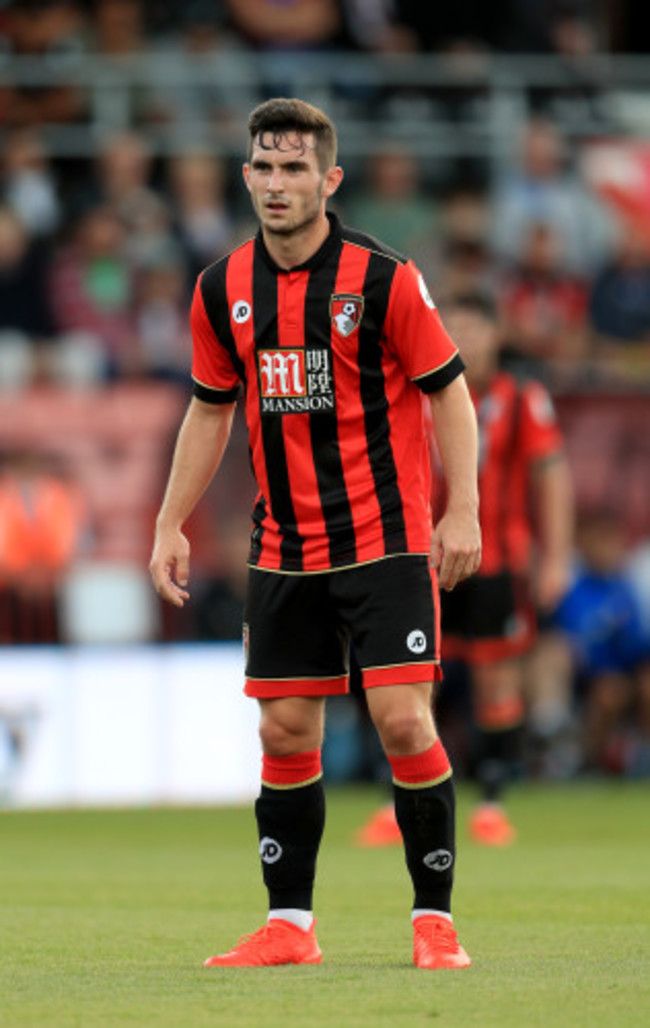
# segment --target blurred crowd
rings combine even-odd
[[[606,3],[586,0],[495,0],[488,9],[478,0],[469,0],[445,10],[414,0],[188,0],[183,4],[172,0],[2,0],[0,25],[14,53],[32,53],[56,57],[80,53],[98,53],[111,56],[146,52],[163,44],[192,52],[237,47],[243,50],[342,50],[391,53],[446,52],[483,48],[518,53],[550,53],[570,55],[591,50],[633,52],[640,47],[635,32],[638,14],[632,2]],[[62,112],[64,106],[51,98],[48,112]]]
[[[188,357],[187,310],[193,284],[200,270],[255,231],[237,169],[204,148],[155,161],[142,137],[130,129],[106,141],[70,194],[63,169],[49,159],[45,142],[33,126],[8,132],[3,154],[0,217],[0,380],[5,388],[45,378],[98,381],[137,376],[186,382]],[[426,168],[403,148],[379,148],[344,186],[336,204],[343,218],[416,258],[441,303],[457,292],[480,287],[499,298],[506,354],[558,388],[608,381],[640,385],[650,377],[650,235],[646,224],[614,213],[580,178],[557,126],[540,116],[525,124],[518,166],[511,167],[487,189],[459,183],[438,194],[427,185]]]
[[[204,83],[177,87],[163,78],[141,85],[134,124],[98,141],[94,157],[52,157],[43,125],[84,123],[89,99],[81,85],[26,86],[0,78],[0,123],[4,135],[0,171],[0,401],[37,387],[102,388],[119,384],[164,383],[184,398],[189,395],[189,304],[197,273],[256,231],[239,167],[212,145],[222,127],[241,120],[261,95]],[[351,162],[335,206],[342,219],[415,258],[439,304],[473,291],[491,295],[499,308],[503,363],[519,374],[540,378],[559,399],[577,392],[639,393],[650,385],[650,229],[644,221],[614,208],[584,182],[581,146],[561,130],[548,92],[534,99],[512,163],[495,175],[460,164],[444,177],[406,147],[380,142],[366,160]],[[173,63],[208,54],[306,54],[344,50],[383,54],[436,53],[465,58],[494,51],[554,54],[561,61],[610,49],[634,50],[632,5],[597,4],[582,0],[470,2],[453,9],[405,0],[158,0],[6,0],[0,3],[0,31],[4,55],[41,57],[55,67],[80,56],[161,56]],[[581,514],[574,583],[553,620],[546,657],[556,670],[553,687],[545,688],[535,723],[536,739],[559,738],[573,709],[580,709],[589,726],[589,743],[579,751],[590,766],[639,771],[650,758],[650,709],[648,564],[642,538],[629,538],[619,509],[593,509]],[[69,469],[46,454],[41,461],[0,439],[0,642],[55,641],[60,638],[55,597],[68,568],[91,546],[92,512]],[[236,638],[240,635],[246,515],[223,500],[228,486],[200,516],[195,530],[198,580],[192,613],[163,612],[164,638]],[[138,115],[154,124],[186,122],[212,127],[183,151],[165,157],[138,128]],[[240,424],[233,437],[233,455],[222,476],[231,483],[245,475],[246,445]],[[598,107],[595,84],[572,79],[571,96]],[[640,748],[633,759],[620,743],[631,723]],[[230,491],[249,500],[250,483]],[[212,522],[215,506],[221,523],[217,533]],[[554,632],[565,641],[553,649]]]

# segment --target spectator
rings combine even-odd
[[[361,189],[355,198],[351,198],[347,205],[351,211],[350,219],[364,223],[369,234],[385,240],[391,246],[401,252],[412,252],[428,236],[433,234],[436,211],[434,202],[421,186],[418,161],[402,147],[384,147],[373,154],[368,160],[365,179]]]
[[[16,452],[6,457],[0,475],[0,607],[4,609],[0,622],[0,636],[5,643],[49,643],[59,641],[57,606],[57,594],[63,575],[80,548],[86,525],[85,506],[77,487],[60,472],[47,457],[25,452]]]
[[[93,198],[111,204],[115,210],[127,223],[135,216],[139,206],[155,193],[150,184],[152,173],[152,155],[142,135],[131,131],[117,132],[106,140],[100,150],[96,167],[96,181]]]
[[[92,46],[93,51],[111,57],[130,56],[145,52],[147,48],[145,29],[144,7],[142,0],[94,0],[94,28]]]
[[[586,767],[591,770],[626,770],[627,743],[640,733],[645,744],[650,745],[650,690],[647,683],[647,671],[640,683],[637,673],[650,662],[650,645],[642,632],[639,602],[624,572],[625,545],[619,519],[606,510],[582,516],[577,535],[579,562],[574,582],[558,609],[555,620],[565,635],[573,657],[578,702],[583,706],[585,735],[584,746]],[[630,720],[637,707],[636,730]]]
[[[137,370],[153,378],[176,382],[187,387],[188,383],[187,361],[191,348],[188,320],[188,303],[186,289],[186,269],[182,251],[172,243],[167,243],[151,253],[138,270],[137,281],[135,317],[136,351],[130,364],[131,370]]]
[[[495,267],[487,242],[487,230],[488,210],[484,197],[478,192],[461,187],[453,189],[440,204],[439,228],[412,251],[426,279],[436,283],[436,290],[440,304],[452,300],[455,296],[471,294],[494,295],[496,286]]]
[[[171,213],[163,197],[151,186],[152,170],[152,155],[142,136],[134,132],[128,131],[115,134],[105,144],[101,150],[97,164],[97,179],[94,191],[95,200],[108,205],[120,219],[126,232],[125,252],[134,265],[147,261],[159,246],[168,244],[171,233]]]
[[[521,147],[521,167],[509,171],[497,182],[493,199],[493,224],[492,237],[496,255],[503,261],[512,264],[521,260],[526,241],[533,226],[545,225],[557,235],[567,270],[579,275],[589,275],[601,263],[611,244],[613,236],[612,226],[602,207],[585,190],[566,166],[565,143],[553,122],[535,118],[526,125]]]
[[[75,0],[23,0],[13,4],[8,14],[9,29],[5,45],[13,55],[41,58],[49,70],[63,69],[71,57],[83,52],[86,17],[80,3]],[[0,90],[0,105],[5,111],[7,123],[14,127],[40,127],[49,124],[61,124],[80,121],[86,113],[86,102],[83,90],[73,84],[58,83],[54,80],[45,85],[7,85]]]
[[[566,131],[581,136],[612,131],[611,103],[606,72],[597,57],[605,50],[606,31],[602,23],[602,11],[595,11],[590,0],[556,0],[549,4],[520,4],[522,11],[525,6],[536,8],[542,36],[541,42],[543,51],[552,53],[552,61],[557,73],[550,82],[538,81],[527,89],[529,106],[538,115],[563,125]]]
[[[50,340],[55,333],[47,287],[47,255],[41,244],[30,240],[26,228],[14,211],[7,207],[0,207],[0,386],[26,383],[36,373],[39,345]]]
[[[442,7],[413,0],[378,0],[374,3],[363,0],[344,0],[353,35],[359,44],[367,48],[369,39],[372,49],[388,52],[430,51],[453,48],[460,43],[483,46],[497,43],[503,36],[506,25],[512,17],[511,4],[498,0],[487,7],[478,0],[468,0],[460,5]]]
[[[249,45],[260,50],[312,50],[326,48],[338,42],[343,26],[338,0],[286,0],[279,4],[274,0],[226,0],[226,6],[231,23]]]
[[[12,132],[5,141],[3,167],[3,191],[6,203],[18,214],[32,236],[50,237],[59,226],[61,218],[61,208],[55,179],[51,169],[42,139],[38,133],[30,128]]]
[[[235,226],[225,198],[225,167],[218,159],[205,152],[195,151],[178,156],[170,166],[171,199],[175,217],[175,230],[187,256],[189,280],[192,284],[202,269],[225,254],[233,245],[235,237]]]
[[[589,304],[590,323],[595,337],[595,354],[610,371],[628,371],[635,375],[641,370],[641,361],[646,365],[650,348],[650,245],[647,238],[630,223],[623,228],[618,250],[613,259],[602,267],[594,279]]]
[[[531,225],[524,240],[521,259],[505,276],[501,293],[501,312],[509,358],[533,368],[537,365],[551,364],[556,378],[571,375],[585,354],[587,298],[587,284],[564,271],[561,256],[561,238],[555,229],[545,223]]]
[[[89,43],[90,50],[108,60],[125,61],[132,65],[140,56],[151,54],[153,50],[146,24],[146,5],[144,0],[94,0],[94,21]],[[152,109],[150,89],[146,77],[139,77],[135,81],[131,80],[127,89],[123,92],[121,105],[116,108],[114,114],[114,129],[123,129],[148,121],[156,112]]]
[[[146,90],[146,111],[149,118],[160,126],[169,126],[192,144],[205,140],[206,132],[214,135],[217,143],[218,132],[232,122],[238,122],[242,112],[251,109],[257,95],[252,84],[255,80],[254,57],[236,34],[228,26],[224,5],[210,0],[190,0],[183,7],[179,25],[174,33],[165,35],[155,43],[152,52],[157,58],[152,79]],[[200,81],[183,81],[182,72],[186,71],[189,77],[198,65],[211,73]],[[180,70],[182,75],[169,81],[161,62]],[[231,81],[229,70],[235,60],[240,74],[236,83]]]
[[[56,323],[61,333],[83,333],[89,344],[102,352],[107,375],[117,375],[127,369],[133,354],[134,325],[132,311],[134,295],[133,273],[125,259],[127,239],[123,224],[111,208],[104,205],[91,208],[78,220],[72,244],[58,253],[53,260],[50,292]]]
[[[363,50],[370,50],[380,53],[407,53],[416,52],[419,48],[419,39],[413,28],[396,21],[393,6],[390,0],[343,0],[343,6],[350,35],[357,46]]]

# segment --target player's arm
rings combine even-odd
[[[463,374],[459,375],[449,385],[430,395],[430,399],[435,435],[444,471],[447,489],[447,504],[444,514],[433,532],[431,559],[433,567],[437,568],[441,587],[451,589],[461,580],[471,575],[478,569],[481,558],[481,537],[478,516],[478,436],[475,412]]]
[[[219,467],[229,438],[235,407],[235,403],[219,404],[206,403],[194,397],[191,401],[179,432],[166,491],[157,519],[153,550],[149,568],[155,588],[161,597],[177,607],[182,607],[189,596],[186,588],[189,578],[190,545],[181,529]]]
[[[541,610],[551,610],[558,602],[566,590],[569,580],[574,524],[572,484],[562,436],[551,397],[540,383],[532,381],[523,387],[521,415],[521,441],[529,463],[532,507],[538,544],[538,558],[536,572],[536,599]]]
[[[573,493],[567,459],[561,451],[533,464],[532,480],[539,546],[539,558],[536,580],[537,603],[542,611],[552,610],[564,595],[569,582],[574,526]]]

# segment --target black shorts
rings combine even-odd
[[[352,642],[362,673],[364,687],[429,682],[439,678],[439,606],[437,582],[426,555],[414,554],[389,557],[370,563],[330,572],[290,575],[251,567],[244,616],[244,636],[247,653],[245,693],[260,698],[333,695],[348,692],[349,648]]]
[[[471,663],[491,663],[517,656],[529,650],[535,638],[535,616],[527,581],[523,576],[507,572],[494,575],[476,575],[459,584],[453,591],[441,593],[441,613],[443,644],[442,651],[443,659],[461,659]]]

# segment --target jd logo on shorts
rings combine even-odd
[[[453,856],[448,850],[442,849],[438,849],[427,854],[423,859],[424,865],[431,870],[438,871],[444,871],[449,869],[453,862]]]
[[[265,864],[272,864],[281,859],[283,852],[281,845],[275,840],[269,837],[263,837],[260,842],[259,851],[261,859]]]
[[[426,648],[426,635],[420,630],[413,630],[407,635],[406,645],[411,652],[415,654],[420,654],[424,652]]]

